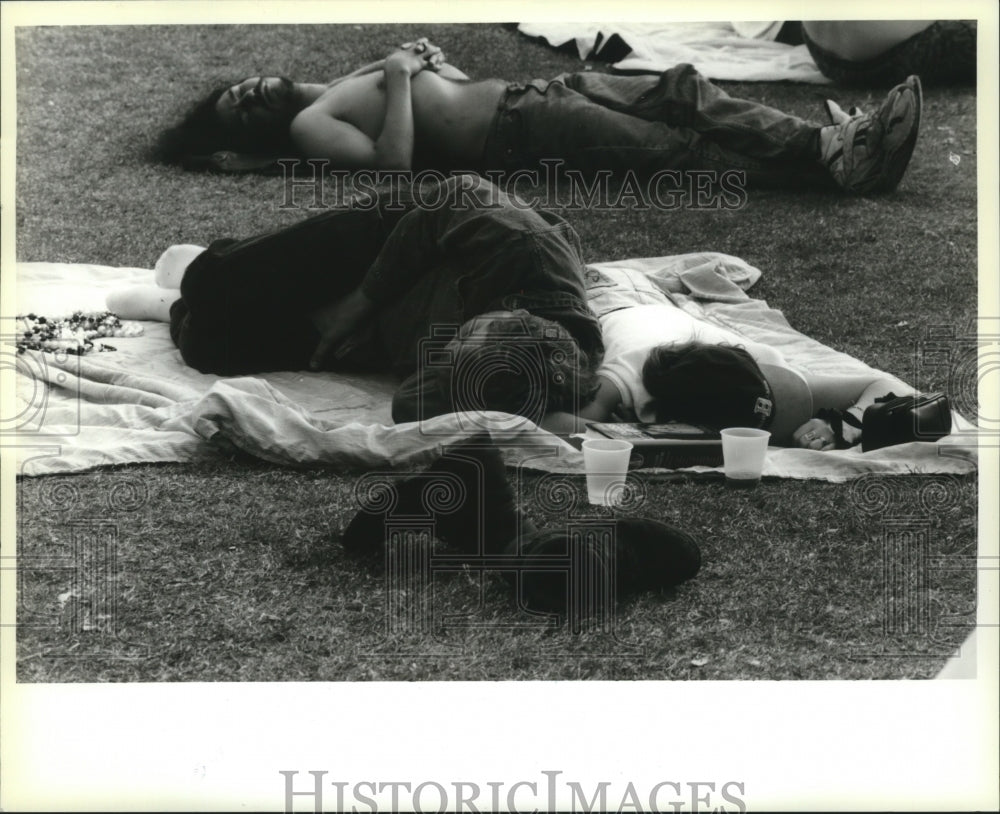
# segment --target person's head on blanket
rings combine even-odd
[[[459,410],[496,410],[526,417],[538,423],[544,415],[554,410],[575,411],[592,400],[597,387],[593,366],[568,330],[558,323],[520,309],[513,311],[493,311],[468,320],[447,347],[437,380],[442,397]]]
[[[708,344],[695,341],[682,345],[663,344],[651,350],[642,369],[642,382],[652,398],[657,421],[663,422],[672,420],[706,425],[715,429],[730,427],[751,427],[769,430],[775,439],[787,439],[813,416],[814,409],[812,393],[805,377],[785,366],[759,363],[742,347]]]

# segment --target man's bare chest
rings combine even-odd
[[[384,119],[386,102],[384,74],[380,71],[368,75],[347,79],[326,90],[314,104],[329,116],[350,123],[365,132],[373,128],[380,128]]]

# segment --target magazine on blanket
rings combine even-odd
[[[630,469],[658,467],[665,468],[678,468],[699,465],[716,467],[723,464],[721,438],[718,432],[703,426],[683,423],[648,423],[609,422],[605,423],[587,423],[588,428],[605,437],[630,441],[633,445],[633,453],[629,465]]]

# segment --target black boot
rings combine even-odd
[[[394,508],[389,512],[359,511],[340,538],[346,551],[355,555],[381,555],[384,550],[387,521],[393,518],[411,517],[433,519],[436,537],[467,555],[493,554],[503,551],[506,544],[517,536],[519,527],[524,534],[534,530],[516,508],[516,496],[507,479],[502,454],[492,443],[487,433],[442,448],[442,455],[425,470],[408,478],[388,479],[398,497]]]
[[[677,528],[658,521],[638,518],[621,518],[613,521],[609,545],[582,539],[572,544],[567,529],[543,530],[525,539],[519,551],[515,542],[508,545],[507,554],[518,554],[522,600],[529,609],[567,615],[572,605],[585,614],[597,612],[612,603],[644,591],[665,589],[692,578],[701,566],[700,548],[692,536]],[[595,536],[599,539],[603,536],[599,530]]]

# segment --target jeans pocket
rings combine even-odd
[[[585,288],[589,291],[611,287],[616,285],[615,281],[602,272],[596,269],[588,267],[584,272]]]

